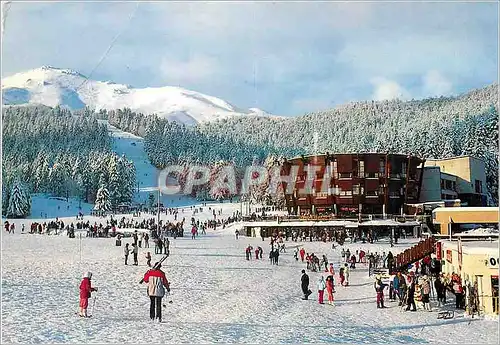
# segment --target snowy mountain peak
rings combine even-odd
[[[241,116],[250,114],[265,115],[269,114],[257,108],[243,110],[219,98],[178,87],[134,88],[128,85],[118,84],[108,81],[103,82],[89,79],[77,71],[49,66],[42,67],[13,75],[2,79],[3,105],[11,105],[32,103],[50,106],[64,106],[74,110],[86,107],[97,110],[104,109],[108,110],[126,108],[149,115],[156,114],[160,117],[187,124],[194,124],[213,121],[234,116]]]

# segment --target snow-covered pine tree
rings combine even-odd
[[[6,215],[6,213],[8,208],[10,193],[10,191],[8,187],[5,182],[6,181],[3,181],[2,186],[2,215]]]
[[[94,207],[94,210],[99,211],[105,212],[111,210],[111,204],[109,198],[109,192],[106,187],[102,186],[98,191],[97,194]]]
[[[155,196],[153,193],[150,193],[148,196],[148,206],[149,208],[153,208],[153,207],[157,206],[157,204]]]
[[[110,194],[110,198],[109,198],[112,208],[115,208],[123,199],[124,178],[121,166],[118,161],[118,157],[116,155],[112,155],[109,159],[108,164],[107,171],[109,178],[108,189]]]
[[[12,218],[24,218],[28,216],[31,212],[31,197],[29,193],[24,186],[20,181],[14,182],[10,193],[8,205],[6,212],[6,216]]]
[[[118,162],[119,164],[120,180],[124,181],[122,183],[121,202],[130,202],[133,198],[133,196],[137,187],[136,184],[136,172],[135,167],[132,161],[128,161],[125,156],[121,156]]]

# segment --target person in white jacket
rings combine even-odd
[[[324,291],[326,287],[326,283],[323,276],[321,276],[318,281],[317,283],[318,291],[318,298],[319,304],[324,304],[323,299],[324,295]]]

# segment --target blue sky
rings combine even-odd
[[[88,76],[96,66],[116,35],[120,35],[113,47],[90,78],[100,80],[109,80],[139,87],[173,85],[180,86],[224,99],[241,108],[257,107],[278,115],[299,115],[305,112],[323,109],[350,101],[399,97],[406,99],[455,94],[497,82],[498,70],[498,3],[414,3],[238,2],[198,3],[194,2],[118,3],[11,3],[7,13],[3,41],[3,76],[45,65],[74,69]]]

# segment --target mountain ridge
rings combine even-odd
[[[155,114],[159,117],[186,124],[191,125],[233,117],[250,115],[265,116],[273,116],[257,108],[244,109],[237,107],[226,101],[219,98],[179,87],[169,86],[158,87],[136,88],[129,85],[115,83],[110,81],[100,81],[89,79],[84,75],[75,70],[48,66],[43,66],[38,68],[15,74],[2,79],[3,105],[40,104],[52,107],[59,105],[75,110],[87,107],[97,111],[101,109],[111,110],[125,108],[148,115]]]

